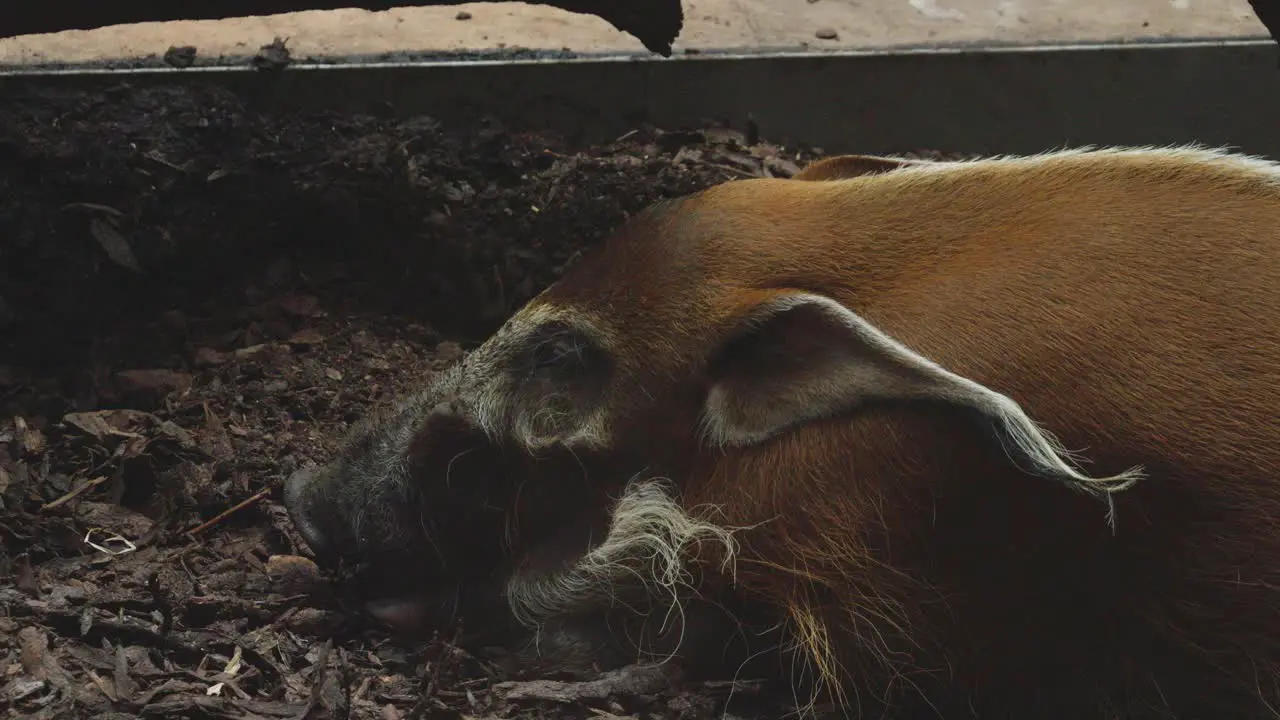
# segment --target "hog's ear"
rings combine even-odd
[[[1076,470],[1063,446],[1035,423],[1013,399],[968,378],[957,375],[904,346],[854,312],[828,297],[804,293],[786,293],[772,298],[755,307],[714,356],[709,366],[710,384],[702,419],[705,442],[719,447],[742,447],[759,444],[807,422],[853,413],[869,401],[933,401],[966,408],[990,427],[1012,460],[1031,473],[1058,479],[1094,492],[1123,489],[1141,476],[1138,468],[1111,477],[1091,478]]]
[[[818,160],[809,164],[799,173],[793,176],[792,180],[811,181],[820,181],[839,180],[885,173],[902,168],[934,164],[927,161],[893,158],[865,155],[840,155]]]

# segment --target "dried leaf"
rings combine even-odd
[[[140,434],[125,429],[137,425],[146,420],[157,420],[149,413],[134,410],[118,409],[76,413],[69,413],[63,416],[62,422],[98,440],[103,440],[110,436],[129,438],[144,438]]]
[[[288,342],[295,345],[316,345],[324,342],[324,336],[318,331],[312,328],[305,328],[298,331],[289,337]]]
[[[14,422],[16,434],[20,449],[28,456],[34,456],[43,453],[47,446],[47,442],[44,435],[39,429],[30,427],[23,417],[15,417]]]
[[[129,673],[129,665],[125,647],[122,645],[117,648],[116,652],[113,682],[117,696],[116,700],[129,700],[136,691],[136,686]]]
[[[118,265],[132,271],[140,274],[144,273],[127,239],[117,231],[112,224],[99,218],[91,218],[90,223],[90,231],[109,258]]]
[[[35,627],[25,627],[18,631],[18,641],[20,648],[19,658],[23,669],[28,675],[41,680],[47,679],[47,672],[45,666],[45,656],[48,650],[48,638],[44,631]]]
[[[19,678],[14,680],[7,686],[5,694],[10,701],[15,703],[26,699],[44,690],[47,684],[44,680],[39,680]]]
[[[101,691],[106,697],[114,703],[119,701],[119,696],[109,680],[99,675],[92,670],[88,670],[87,673],[91,680]]]
[[[134,393],[147,392],[162,395],[172,392],[181,392],[191,387],[193,380],[189,374],[168,369],[135,369],[116,372],[115,379],[118,390],[122,393]]]
[[[241,666],[243,651],[241,647],[237,645],[234,649],[232,657],[222,671],[227,675],[233,677],[239,672]]]

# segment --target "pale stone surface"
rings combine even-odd
[[[860,48],[920,44],[1094,41],[1151,37],[1232,37],[1265,35],[1266,31],[1244,0],[686,0],[686,24],[675,48],[718,49],[742,47]],[[621,51],[645,52],[639,42],[596,18],[524,3],[478,4],[400,9],[377,13],[357,10],[318,11],[219,21],[152,23],[0,39],[0,64],[112,60],[162,54],[172,45],[196,45],[202,57],[251,54],[277,36],[285,37],[295,57],[518,47],[553,50],[564,48],[582,52]],[[817,39],[818,30],[834,31],[837,40]],[[471,19],[457,20],[459,12],[470,13]]]

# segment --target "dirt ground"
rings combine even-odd
[[[731,690],[756,715],[781,713],[751,683],[685,684],[674,668],[634,668],[581,683],[523,680],[497,669],[500,649],[477,655],[444,642],[402,643],[327,599],[278,499],[281,479],[305,461],[324,461],[350,422],[459,356],[629,213],[660,199],[735,178],[791,174],[818,150],[772,145],[723,128],[673,132],[642,128],[605,147],[569,148],[553,137],[515,134],[498,127],[442,128],[428,118],[259,117],[222,90],[118,87],[102,93],[9,97],[0,112],[0,705],[8,718],[205,718],[718,717]]]

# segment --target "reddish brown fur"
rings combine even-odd
[[[625,425],[617,430],[680,477],[684,504],[716,503],[730,525],[762,525],[743,534],[736,587],[776,609],[854,707],[915,707],[1001,718],[1271,717],[1280,703],[1280,192],[1280,175],[1232,158],[1164,151],[1145,154],[1080,154],[977,163],[946,173],[927,168],[863,176],[885,168],[859,161],[818,165],[799,181],[759,179],[732,183],[653,209],[532,303],[587,312],[615,332]],[[1084,450],[1092,475],[1144,464],[1150,477],[1116,498],[1118,529],[1109,529],[1099,502],[1016,470],[962,419],[934,408],[885,407],[809,425],[745,451],[706,450],[695,442],[705,360],[742,314],[776,292],[797,289],[833,297],[923,355],[1017,400],[1070,448]]]
[[[793,177],[794,180],[816,181],[849,179],[855,177],[878,174],[905,167],[930,165],[928,161],[911,160],[861,155],[841,155],[822,159],[811,163]]]

